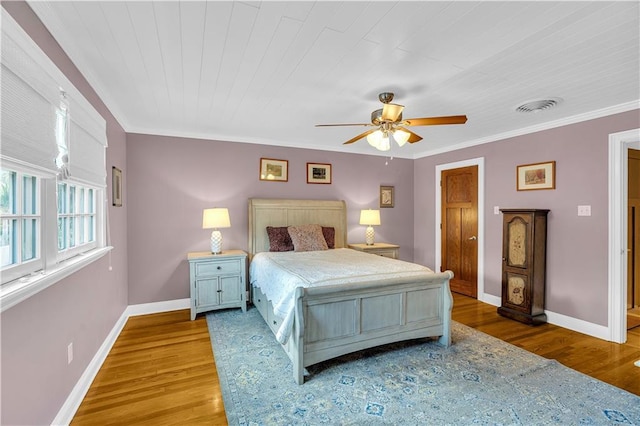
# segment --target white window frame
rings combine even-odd
[[[0,287],[0,312],[4,311],[61,280],[108,253],[113,248],[106,245],[106,204],[104,188],[92,188],[95,192],[95,208],[96,218],[95,241],[89,244],[59,253],[58,244],[57,222],[58,218],[56,189],[58,180],[53,176],[44,175],[36,169],[2,158],[2,168],[24,174],[38,177],[39,181],[40,219],[40,239],[39,256],[37,260],[26,262],[21,265],[12,266],[2,270],[2,283]],[[74,185],[74,183],[67,181],[65,183]]]
[[[99,188],[75,183],[71,181],[57,181],[57,201],[59,204],[61,195],[59,191],[60,185],[66,185],[65,200],[65,205],[68,205],[70,194],[69,190],[73,188],[76,192],[74,202],[74,207],[73,211],[67,210],[61,214],[58,210],[57,220],[64,219],[73,219],[74,236],[72,245],[70,239],[66,233],[69,229],[68,222],[65,227],[65,245],[61,248],[59,244],[60,234],[60,229],[58,225],[58,260],[64,260],[97,247],[98,241],[98,231],[97,227],[98,221],[98,215],[97,208],[99,204],[98,200]],[[93,212],[79,211],[80,199],[80,190],[93,191]],[[82,222],[78,219],[88,219],[93,217],[93,223],[91,231],[93,235],[93,239],[85,242],[79,239],[80,229]],[[84,204],[87,204],[87,196],[85,193]]]
[[[16,213],[1,216],[4,219],[18,220],[17,231],[13,238],[16,245],[15,249],[18,253],[18,259],[16,263],[2,267],[2,283],[10,281],[36,272],[43,269],[44,265],[44,261],[42,255],[42,210],[43,192],[42,188],[43,182],[41,177],[34,173],[29,172],[18,166],[7,167],[6,161],[2,163],[2,169],[16,173],[15,202]],[[28,217],[33,217],[38,219],[37,233],[35,250],[36,254],[34,258],[27,260],[22,259],[22,235],[24,231],[21,221]],[[23,212],[23,176],[31,176],[36,177],[37,181],[36,193],[37,205],[37,211],[35,215],[25,215]]]

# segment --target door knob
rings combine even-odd
[[[475,236],[471,236],[471,237],[467,239],[471,240],[477,240],[477,237]]]

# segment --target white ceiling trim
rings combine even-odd
[[[629,111],[640,109],[640,99],[635,101],[582,114],[577,115],[516,130],[474,140],[455,145],[447,148],[433,150],[426,154],[421,155],[419,154],[411,158],[416,159],[440,154],[479,145],[533,133],[587,121]]]
[[[436,155],[515,137],[600,118],[633,110],[640,109],[640,99],[635,101],[586,113],[512,131],[472,140],[444,148],[433,150],[425,154],[403,155],[403,151],[394,150],[393,153],[379,151],[375,150],[365,154],[361,153],[355,153],[343,145],[338,145],[333,148],[322,145],[316,145],[287,143],[277,140],[250,138],[238,138],[228,135],[218,135],[194,133],[184,133],[158,132],[151,129],[125,129],[126,133],[152,135],[164,137],[187,138],[225,142],[258,144],[259,145],[280,146],[294,148],[307,149],[386,157],[392,156],[397,158],[412,159],[417,159]]]

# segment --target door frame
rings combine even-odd
[[[628,148],[640,148],[640,128],[627,131],[609,134],[609,188],[608,271],[608,293],[609,297],[608,318],[608,340],[618,343],[625,343],[627,339],[626,324],[627,280],[627,266],[628,190]]]
[[[477,264],[477,300],[494,304],[495,300],[484,293],[484,222],[484,157],[470,159],[451,163],[436,165],[435,170],[435,265],[436,271],[439,271],[441,266],[441,232],[440,225],[442,221],[441,213],[442,203],[441,201],[442,193],[440,184],[442,171],[446,170],[472,166],[478,166],[478,214],[477,218],[478,224],[478,241]]]

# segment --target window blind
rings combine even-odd
[[[56,120],[54,101],[59,96],[55,81],[45,73],[39,72],[39,66],[16,42],[9,34],[5,34],[6,23],[3,18],[1,58],[2,62],[1,91],[1,104],[2,124],[1,128],[2,146],[2,155],[19,163],[25,163],[41,171],[46,175],[55,174],[57,170],[54,160],[57,153],[57,148],[55,136]]]
[[[1,156],[36,168],[46,175],[59,173],[55,160],[58,155],[58,145],[56,139],[56,113],[61,103],[61,93],[65,93],[68,100],[70,122],[68,128],[68,166],[71,179],[101,187],[106,187],[106,121],[71,83],[65,76],[20,27],[6,11],[2,9],[2,64],[1,89],[2,139]]]

